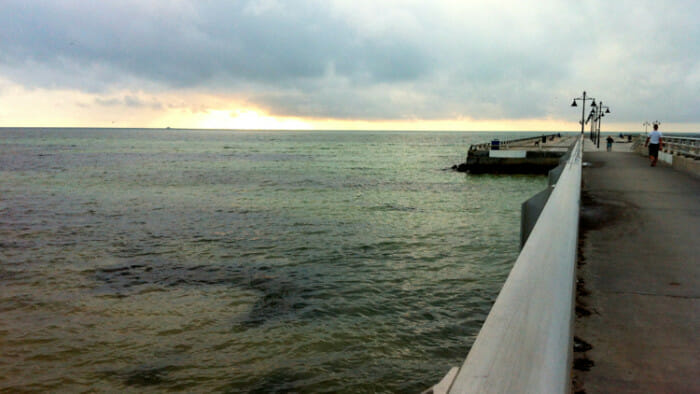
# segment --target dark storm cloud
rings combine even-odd
[[[387,38],[380,42],[358,40],[343,20],[324,16],[318,4],[306,2],[285,6],[283,10],[254,14],[247,10],[249,2],[207,2],[176,6],[164,1],[161,8],[145,6],[140,2],[42,2],[10,1],[3,5],[2,36],[12,38],[4,41],[2,63],[14,67],[38,65],[49,67],[59,75],[101,68],[170,86],[196,86],[209,83],[215,85],[218,77],[234,80],[287,83],[291,80],[321,77],[329,63],[334,63],[337,72],[351,76],[357,81],[368,83],[379,80],[397,80],[416,77],[422,72],[425,61],[419,50],[411,44]],[[53,82],[58,86],[65,84],[70,87],[89,88],[104,86],[105,80],[90,86],[94,81],[60,77]],[[35,83],[34,77],[18,72],[25,84]],[[125,77],[114,74],[112,81],[122,83]]]
[[[175,89],[241,98],[268,109],[272,114],[339,118],[394,119],[462,117],[487,118],[569,117],[568,101],[583,88],[612,100],[619,120],[637,120],[641,108],[654,103],[660,117],[672,115],[681,121],[698,121],[700,72],[697,16],[699,6],[690,1],[652,2],[588,2],[581,4],[548,0],[531,5],[513,1],[480,2],[319,1],[250,0],[246,1],[29,1],[4,0],[0,17],[0,76],[29,88],[66,88],[106,95],[124,90],[157,94]],[[120,100],[122,105],[145,105],[134,98]]]

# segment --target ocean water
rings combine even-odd
[[[234,392],[419,392],[438,382],[451,366],[461,365],[518,253],[520,204],[546,186],[545,176],[471,176],[444,169],[463,161],[469,143],[487,142],[495,135],[482,133],[390,132],[253,132],[178,130],[49,129],[0,129],[0,391]]]

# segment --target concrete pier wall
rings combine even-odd
[[[700,179],[700,160],[685,157],[676,155],[677,156],[673,156],[672,167],[677,170],[690,174]]]
[[[466,162],[467,170],[473,174],[493,173],[498,174],[547,174],[549,170],[555,167],[559,164],[559,160],[565,152],[551,151],[495,151],[483,150],[485,151],[471,151]]]

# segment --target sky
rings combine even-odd
[[[0,0],[0,127],[151,127],[249,129],[480,130],[579,131],[582,107],[571,108],[572,99],[582,97],[582,91],[611,110],[602,120],[602,131],[642,131],[644,121],[660,121],[664,131],[700,132],[700,2],[693,0],[646,1],[470,0],[99,0]]]

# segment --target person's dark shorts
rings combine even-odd
[[[649,144],[649,156],[651,156],[655,158],[658,158],[659,146],[661,145],[657,144]]]

